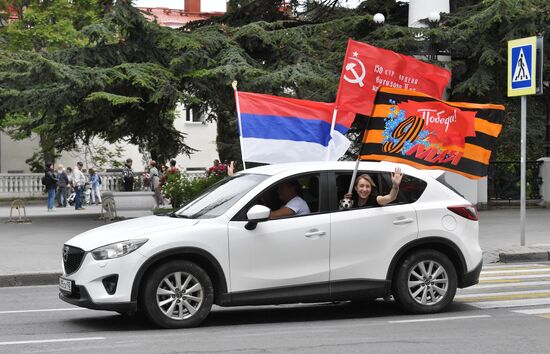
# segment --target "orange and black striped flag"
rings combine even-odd
[[[382,160],[408,164],[420,169],[438,169],[452,171],[472,179],[486,177],[492,150],[501,131],[505,107],[501,105],[441,101],[423,93],[406,90],[383,87],[378,90],[373,111],[364,134],[360,156],[360,160]]]

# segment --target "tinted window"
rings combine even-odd
[[[394,203],[398,202],[407,203],[413,203],[417,201],[420,197],[426,188],[427,184],[426,182],[418,178],[407,175],[403,175],[403,178],[400,185],[400,189],[399,194],[397,199]],[[384,178],[387,183],[391,183],[391,173],[384,173]],[[388,184],[388,190],[392,187]]]

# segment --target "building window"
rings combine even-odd
[[[205,119],[205,113],[203,109],[196,107],[194,108],[186,108],[185,115],[185,121],[191,123],[203,123]]]

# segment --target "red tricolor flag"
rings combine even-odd
[[[376,96],[375,105],[363,138],[363,143],[360,153],[360,160],[382,160],[408,164],[421,169],[438,169],[451,171],[472,179],[486,177],[491,154],[497,139],[502,129],[502,122],[504,114],[504,106],[500,105],[442,101],[418,92],[382,87]]]
[[[359,113],[370,117],[377,89],[382,86],[405,89],[425,93],[436,98],[441,98],[451,76],[449,71],[438,66],[422,62],[412,57],[359,42],[349,39],[341,75],[336,101],[336,106],[340,110]]]

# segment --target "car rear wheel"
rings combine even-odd
[[[457,280],[456,271],[454,266],[447,256],[440,252],[433,250],[421,250],[408,255],[398,267],[396,276],[393,283],[393,294],[396,301],[399,306],[406,311],[419,314],[440,312],[452,301],[456,293],[457,285]]]
[[[184,328],[197,326],[208,316],[213,302],[213,289],[211,281],[207,273],[200,267],[192,262],[184,261],[170,261],[154,269],[145,282],[143,294],[144,299],[143,303],[145,311],[150,320],[159,326],[165,328]]]

